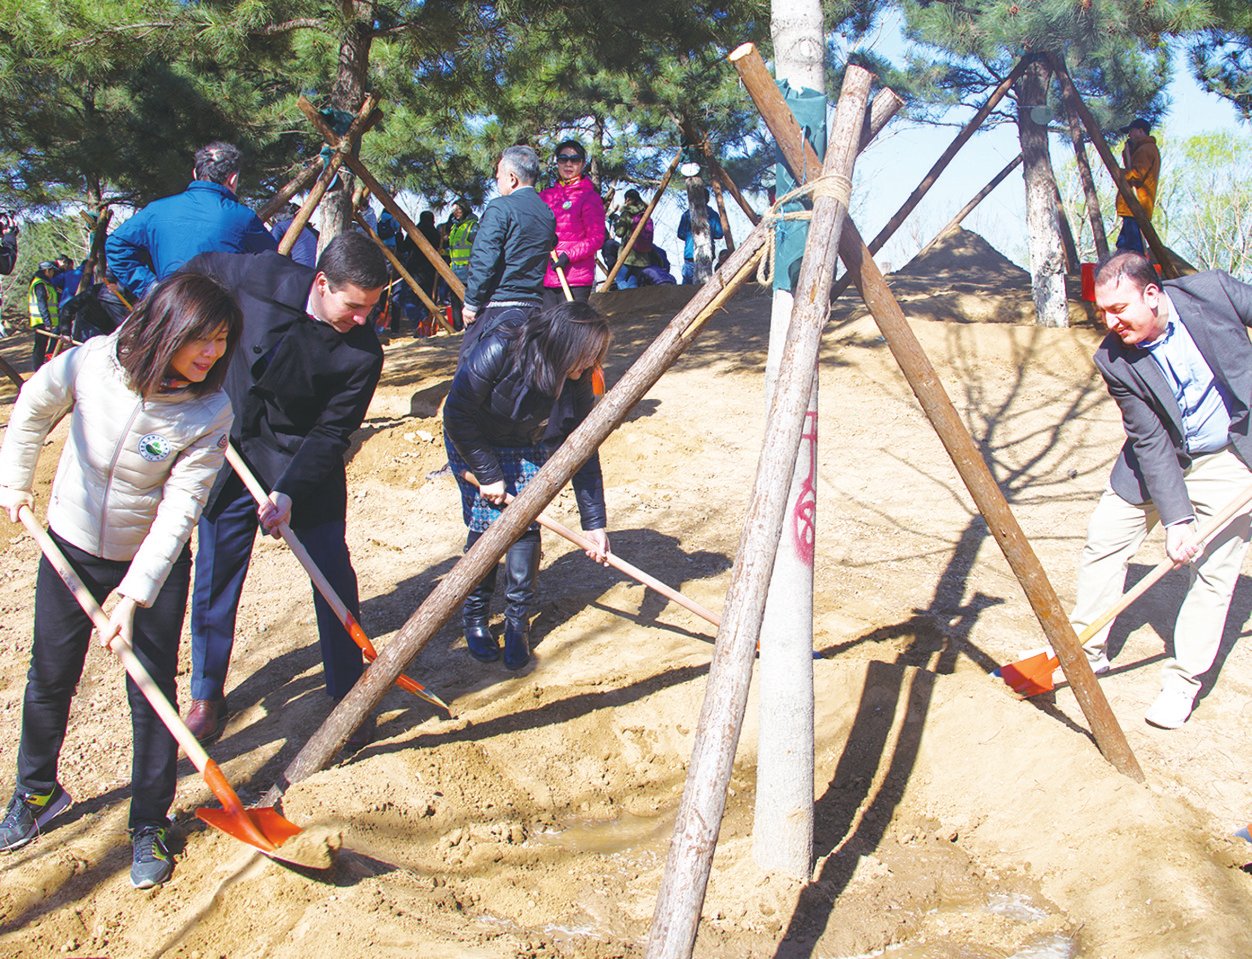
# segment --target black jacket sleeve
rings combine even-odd
[[[504,478],[499,460],[478,418],[487,410],[493,388],[506,363],[506,346],[499,337],[488,336],[458,365],[444,409],[444,427],[447,438],[470,467],[479,483],[484,485],[500,481]]]
[[[464,301],[466,307],[479,311],[487,305],[498,284],[504,267],[503,260],[506,234],[508,230],[508,213],[504,204],[493,202],[485,208],[474,240]]]
[[[17,258],[17,235],[16,230],[9,230],[0,235],[0,275],[10,275],[15,265]]]

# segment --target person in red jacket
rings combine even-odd
[[[555,251],[575,300],[587,301],[594,285],[596,265],[595,256],[606,239],[605,209],[599,192],[589,177],[585,175],[586,150],[577,140],[565,140],[555,150],[558,179],[554,185],[542,191],[540,196],[552,211],[556,221],[557,246]],[[565,295],[554,264],[549,264],[544,280],[543,309],[549,309],[565,301]]]

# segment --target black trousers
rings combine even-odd
[[[33,648],[24,699],[17,781],[18,790],[40,793],[50,792],[56,782],[58,759],[64,741],[71,701],[82,673],[90,639],[92,623],[48,561],[42,558],[37,574]],[[133,749],[130,818],[130,827],[149,823],[164,824],[175,794],[178,745],[135,683],[127,675],[126,686],[132,719]],[[133,651],[170,702],[177,708],[175,683],[179,641],[187,600],[191,568],[190,548],[184,548],[152,606],[135,610]],[[49,532],[98,603],[122,581],[130,561],[108,561],[77,548]]]
[[[567,302],[563,288],[559,287],[545,287],[543,291],[542,307],[545,311]],[[593,290],[593,286],[572,286],[570,291],[574,302],[588,302]]]

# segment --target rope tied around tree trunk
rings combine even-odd
[[[846,210],[850,206],[852,183],[850,178],[841,174],[823,174],[781,196],[762,216],[762,221],[770,224],[787,221],[806,221],[812,219],[812,210],[784,211],[782,207],[806,196],[810,196],[815,200],[819,198],[831,198],[842,204]],[[771,230],[771,238],[758,262],[757,282],[763,285],[773,284],[777,239],[777,230]]]

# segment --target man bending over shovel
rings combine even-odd
[[[202,743],[220,737],[228,717],[223,687],[233,644],[236,614],[258,523],[272,536],[287,522],[353,615],[360,618],[357,582],[346,544],[346,454],[351,436],[360,427],[382,371],[382,349],[368,317],[388,281],[386,260],[367,236],[353,232],[339,235],[325,248],[314,269],[275,253],[242,254],[206,253],[190,261],[185,270],[211,275],[238,298],[244,319],[244,332],[229,369],[225,387],[237,412],[231,438],[249,466],[271,492],[267,502],[258,510],[248,490],[228,465],[222,469],[199,525],[192,605],[192,706],[185,723]],[[345,696],[363,673],[362,655],[325,599],[313,591],[327,691],[336,702]],[[350,738],[346,749],[356,750],[372,740],[373,720],[367,720]]]
[[[1094,299],[1110,332],[1096,351],[1095,361],[1121,411],[1127,439],[1113,467],[1110,482],[1092,516],[1078,576],[1077,601],[1070,620],[1078,633],[1117,601],[1124,586],[1127,564],[1156,522],[1166,526],[1166,551],[1176,565],[1189,564],[1189,585],[1174,628],[1174,657],[1166,661],[1160,693],[1144,717],[1150,725],[1167,729],[1179,728],[1188,720],[1201,685],[1198,677],[1210,668],[1218,650],[1229,606],[1249,541],[1249,507],[1243,510],[1204,547],[1196,537],[1196,520],[1213,516],[1252,484],[1252,439],[1248,412],[1252,404],[1252,348],[1246,328],[1252,324],[1252,288],[1217,270],[1162,283],[1150,263],[1140,253],[1118,252],[1097,270]],[[1097,675],[1110,669],[1105,648],[1110,627],[1103,628],[1084,647]]]

